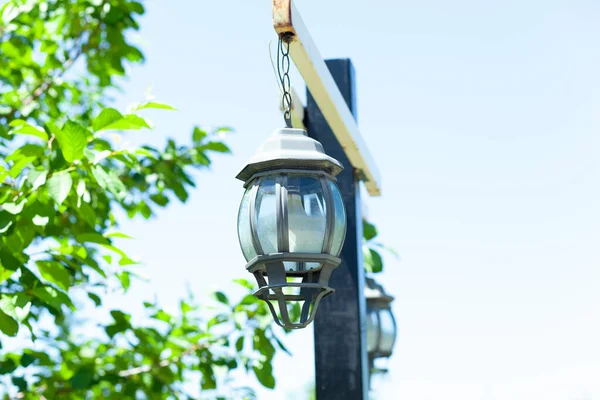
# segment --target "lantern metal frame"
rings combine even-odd
[[[394,297],[386,293],[382,286],[376,282],[373,278],[365,277],[365,296],[367,304],[367,318],[372,314],[376,316],[376,321],[377,337],[374,350],[368,353],[368,357],[372,369],[374,359],[379,358],[387,358],[391,356],[396,341],[397,331],[397,325],[391,307]],[[383,351],[381,347],[383,332],[382,325],[381,312],[386,312],[390,315],[393,326],[393,338],[394,340],[389,350]]]
[[[287,329],[295,329],[304,328],[314,320],[320,301],[335,291],[328,284],[331,274],[341,261],[336,254],[331,254],[335,224],[335,200],[331,183],[335,184],[335,176],[344,168],[337,160],[326,155],[321,144],[307,135],[303,129],[283,128],[274,132],[236,177],[245,182],[243,187],[250,191],[247,198],[249,225],[253,250],[257,255],[247,262],[246,269],[256,277],[259,288],[253,295],[266,302],[277,324]],[[288,177],[308,176],[318,181],[322,192],[325,214],[325,228],[321,253],[290,252],[288,205]],[[258,234],[256,205],[260,184],[263,179],[273,179],[275,184],[275,199],[276,233],[277,241],[276,252],[265,253]],[[304,301],[298,321],[291,320],[287,304],[296,301]],[[297,262],[298,270],[286,270],[284,262]],[[297,288],[298,294],[284,293],[286,288]],[[304,269],[307,263],[319,263],[318,267]],[[302,278],[302,282],[290,282],[287,278]],[[340,249],[345,239],[346,231],[345,222]],[[277,304],[278,313],[273,303]],[[343,201],[339,204],[344,207]]]

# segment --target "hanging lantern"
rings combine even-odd
[[[346,215],[341,195],[334,178],[344,168],[337,160],[325,154],[322,145],[317,141],[308,137],[306,131],[300,129],[284,128],[275,131],[236,177],[244,183],[246,190],[241,202],[238,217],[238,233],[241,249],[247,262],[246,269],[256,277],[259,287],[254,296],[266,301],[277,324],[287,329],[304,328],[314,319],[320,300],[334,291],[328,285],[331,273],[340,263],[339,255],[345,238],[346,228]],[[299,316],[294,320],[292,309],[295,302],[301,304]]]
[[[373,360],[377,358],[386,358],[391,356],[396,339],[397,329],[396,323],[391,308],[391,304],[394,298],[386,293],[381,285],[377,284],[372,278],[366,278],[365,295],[367,306],[367,354],[372,368],[373,366]]]

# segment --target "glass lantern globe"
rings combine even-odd
[[[365,294],[367,305],[367,313],[366,317],[367,327],[367,351],[369,360],[372,368],[374,359],[379,358],[386,358],[391,356],[396,339],[397,331],[396,323],[391,308],[391,304],[394,298],[386,293],[381,285],[377,284],[372,278],[366,278]]]
[[[236,177],[244,181],[246,190],[241,201],[237,222],[240,247],[247,262],[246,269],[256,277],[260,289],[254,295],[268,303],[277,324],[289,329],[306,327],[314,318],[319,301],[334,290],[327,285],[333,269],[340,263],[339,255],[344,242],[346,230],[346,218],[343,200],[334,178],[343,168],[338,161],[326,155],[320,143],[308,137],[304,130],[287,128],[275,131]],[[299,315],[294,315],[289,306],[296,301],[302,303]]]

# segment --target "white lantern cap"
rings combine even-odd
[[[340,162],[324,153],[321,143],[309,137],[304,129],[282,128],[275,131],[262,145],[246,165],[238,174],[236,178],[246,182],[255,174],[261,172],[276,169],[311,169],[323,171],[334,177],[344,169]]]

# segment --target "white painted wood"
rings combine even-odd
[[[361,136],[356,122],[351,113],[304,23],[299,12],[291,0],[273,0],[273,16],[274,28],[278,33],[289,32],[293,33],[294,37],[290,45],[290,54],[296,66],[324,116],[353,166],[358,172],[365,185],[368,192],[371,196],[381,196],[381,183],[379,173],[372,157],[364,141]]]

